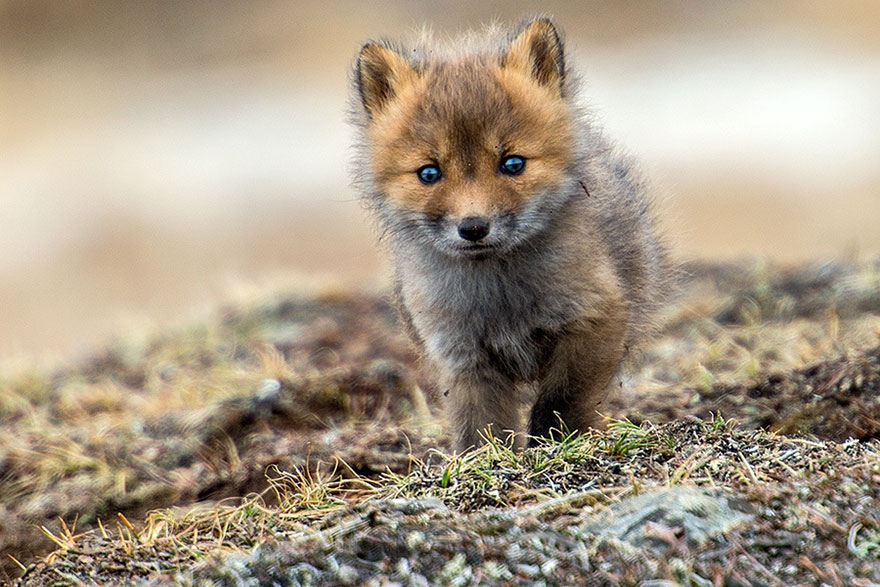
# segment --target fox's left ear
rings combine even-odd
[[[399,93],[402,88],[413,81],[417,76],[415,68],[401,55],[387,46],[375,43],[368,43],[362,47],[358,57],[356,69],[356,77],[357,87],[363,104],[370,117],[374,117],[388,106]]]
[[[554,24],[548,19],[540,18],[527,24],[513,40],[502,60],[502,65],[507,68],[513,68],[521,71],[536,81],[561,95],[563,86],[565,72],[563,44]]]

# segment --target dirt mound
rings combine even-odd
[[[688,421],[661,426],[615,423],[607,432],[565,437],[519,454],[501,439],[463,457],[442,458],[434,465],[420,463],[410,475],[387,476],[373,484],[330,482],[287,473],[287,485],[278,485],[279,505],[271,512],[257,497],[238,507],[201,515],[154,519],[138,533],[130,531],[121,538],[94,533],[74,539],[49,561],[31,568],[22,584],[40,584],[62,571],[69,581],[144,579],[150,584],[364,584],[370,582],[517,584],[592,584],[625,585],[656,577],[682,583],[794,584],[851,579],[865,585],[880,580],[879,519],[880,444],[852,441],[845,444],[790,439],[759,431],[740,431],[721,421]]]
[[[802,368],[754,377],[745,382],[713,385],[707,389],[682,389],[682,394],[691,394],[687,405],[676,407],[657,397],[646,397],[636,406],[629,406],[631,420],[636,421],[648,420],[660,422],[678,418],[685,414],[705,418],[718,414],[735,419],[747,428],[760,428],[787,434],[808,434],[821,438],[842,442],[852,438],[861,440],[880,439],[880,346],[868,351],[855,351]]]
[[[419,374],[414,356],[386,299],[341,292],[309,299],[281,294],[249,306],[224,308],[217,320],[151,336],[126,338],[88,360],[50,372],[31,370],[0,376],[0,542],[6,578],[13,579],[27,566],[27,584],[135,579],[229,582],[232,570],[247,568],[261,578],[287,567],[317,580],[359,582],[370,569],[392,581],[444,581],[450,573],[482,580],[563,582],[576,576],[623,584],[654,575],[695,582],[743,578],[773,584],[768,575],[835,583],[835,577],[874,577],[862,568],[880,553],[877,519],[865,511],[880,511],[876,489],[880,370],[880,321],[874,308],[878,262],[782,270],[766,265],[693,266],[661,333],[644,351],[602,409],[607,416],[623,420],[606,431],[568,437],[518,455],[499,440],[476,460],[449,457],[437,396]],[[586,507],[594,514],[648,488],[684,484],[721,488],[709,498],[750,502],[752,521],[703,547],[678,540],[675,530],[652,529],[682,561],[671,566],[647,546],[597,539],[584,558],[567,548],[589,534]],[[753,558],[770,571],[742,574]],[[398,512],[394,499],[403,499],[419,512]],[[478,550],[455,550],[456,540]],[[486,508],[500,509],[491,521]]]

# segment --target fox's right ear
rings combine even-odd
[[[503,66],[519,70],[541,85],[561,94],[563,90],[565,75],[564,50],[563,43],[558,31],[552,21],[547,18],[539,18],[530,22],[519,31],[517,35],[512,41],[502,60]]]
[[[357,85],[362,102],[368,114],[372,117],[383,111],[399,92],[404,87],[413,81],[417,75],[415,68],[402,56],[393,50],[385,46],[373,43],[368,43],[361,48],[358,59],[356,73]]]

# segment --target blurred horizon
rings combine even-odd
[[[725,260],[754,255],[786,263],[880,254],[880,3],[803,1],[718,3],[552,2],[320,2],[169,0],[143,2],[0,0],[0,300],[0,364],[18,357],[62,357],[85,352],[134,326],[176,323],[267,284],[303,288],[383,286],[384,264],[367,219],[347,178],[352,133],[345,122],[349,66],[360,44],[373,37],[399,38],[426,24],[444,36],[494,20],[516,22],[528,14],[551,13],[566,33],[570,60],[586,81],[583,95],[610,136],[640,159],[657,190],[660,214],[677,258]]]

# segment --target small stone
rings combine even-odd
[[[439,578],[442,583],[449,584],[459,580],[467,575],[473,574],[471,572],[465,573],[470,570],[466,564],[466,558],[464,554],[460,552],[446,563],[440,573]]]
[[[271,404],[277,401],[280,398],[281,384],[277,379],[264,379],[259,383],[254,397],[254,401],[259,404]]]
[[[489,561],[484,564],[484,572],[490,577],[497,580],[507,581],[511,579],[513,575],[509,568],[496,561]]]
[[[523,575],[527,577],[535,577],[539,575],[541,570],[538,565],[526,564],[519,564],[515,566],[516,572]]]
[[[559,561],[554,559],[550,559],[541,564],[540,570],[541,568],[541,574],[546,577],[552,575],[559,565]]]
[[[351,566],[343,564],[339,566],[336,575],[337,579],[344,585],[353,585],[357,583],[359,579],[358,571]]]
[[[507,559],[512,562],[517,562],[523,557],[523,552],[521,546],[517,543],[512,543],[507,549],[505,554]]]
[[[718,491],[690,486],[675,486],[628,498],[591,517],[583,527],[585,531],[601,537],[613,536],[639,547],[645,547],[662,552],[669,548],[669,544],[653,537],[645,531],[647,524],[652,523],[671,528],[678,527],[684,529],[684,537],[691,546],[699,546],[708,540],[752,519],[752,515],[733,509],[728,499]]]
[[[411,551],[420,550],[422,545],[424,545],[426,538],[425,534],[420,531],[413,531],[408,533],[405,539],[406,547]]]

